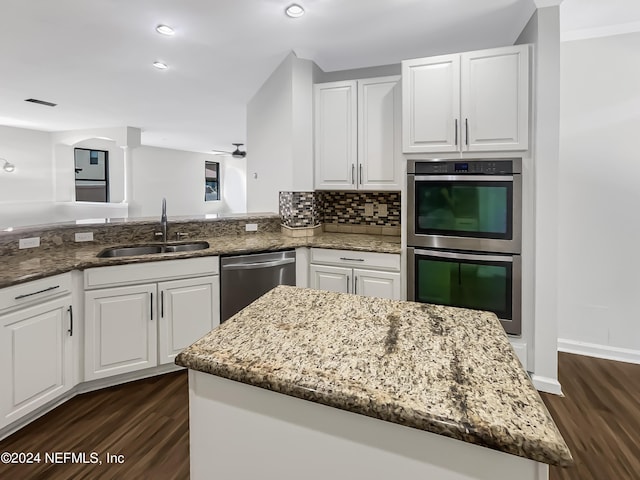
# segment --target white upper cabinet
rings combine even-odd
[[[315,154],[316,188],[329,189],[354,189],[356,184],[357,142],[357,85],[355,81],[345,81],[314,85],[315,137]]]
[[[315,117],[315,189],[356,190],[400,190],[401,180],[400,161],[401,105],[399,77],[393,76],[350,81],[344,81],[314,85]]]
[[[528,146],[528,45],[515,46],[461,54],[461,118],[465,123],[465,150],[473,151],[514,150],[526,150]]]
[[[358,188],[370,190],[399,190],[401,182],[399,169],[401,122],[401,101],[399,77],[386,77],[358,81]]]
[[[403,149],[405,153],[420,152],[453,152],[459,150],[460,74],[460,55],[447,55],[423,59],[408,60],[402,63],[403,99]]]
[[[528,149],[529,86],[528,45],[517,45],[508,47],[451,55],[404,61],[402,65],[404,97],[403,102],[403,152],[408,153],[472,152]]]

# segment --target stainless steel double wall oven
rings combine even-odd
[[[522,162],[520,158],[503,159],[453,160],[408,160],[408,220],[407,233],[408,255],[408,300],[492,311],[500,318],[507,334],[521,335],[521,255],[522,215]]]

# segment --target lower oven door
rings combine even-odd
[[[521,257],[517,255],[503,255],[432,250],[408,247],[408,300],[449,306],[491,311],[497,315],[508,334],[521,335]]]

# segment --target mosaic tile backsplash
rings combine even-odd
[[[279,204],[281,221],[284,226],[292,228],[298,228],[313,227],[321,223],[325,225],[382,227],[400,227],[401,220],[400,211],[400,192],[356,192],[319,191],[315,192],[280,192]]]
[[[316,192],[280,192],[279,199],[279,209],[282,225],[292,228],[314,227],[321,223],[321,218],[319,210],[319,204]]]
[[[400,204],[400,192],[339,192],[323,191],[318,193],[320,197],[320,201],[324,224],[341,224],[398,227],[401,221]],[[365,212],[366,204],[373,204],[372,212]],[[386,204],[386,216],[380,208]]]

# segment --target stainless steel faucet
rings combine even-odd
[[[161,227],[162,231],[162,240],[163,242],[167,242],[167,234],[168,224],[166,212],[166,198],[163,198],[162,201]]]

